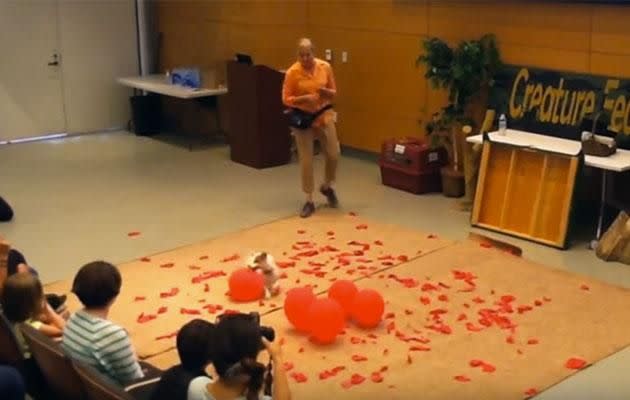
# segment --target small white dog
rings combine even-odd
[[[255,252],[249,257],[247,265],[250,269],[262,275],[263,275],[265,284],[265,298],[269,298],[277,295],[280,291],[279,279],[280,277],[280,270],[272,256],[265,252]]]

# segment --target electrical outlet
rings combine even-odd
[[[347,51],[343,51],[342,54],[342,61],[343,63],[347,63],[348,61],[348,53]]]
[[[330,49],[326,49],[325,52],[325,57],[326,61],[332,61],[332,50]]]

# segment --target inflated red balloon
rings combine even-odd
[[[344,311],[346,316],[350,316],[353,303],[358,290],[354,282],[346,280],[338,280],[333,283],[330,288],[328,292],[328,297],[337,301]]]
[[[345,316],[342,308],[336,300],[325,298],[318,298],[311,305],[308,314],[310,322],[310,339],[314,342],[320,344],[328,344],[333,343],[338,335],[343,331],[345,324]]]
[[[383,316],[385,303],[381,294],[374,290],[370,289],[363,289],[357,293],[354,299],[351,316],[360,328],[375,328],[381,321]]]
[[[232,300],[242,302],[254,301],[260,299],[264,296],[264,277],[248,268],[242,268],[235,271],[231,274],[228,282],[229,288],[229,294]]]
[[[288,291],[284,303],[284,311],[287,318],[292,325],[299,331],[304,332],[308,332],[309,326],[309,319],[308,315],[309,309],[315,298],[311,287],[303,287],[299,288],[294,288]]]

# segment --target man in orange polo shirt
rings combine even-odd
[[[288,107],[296,108],[309,113],[315,113],[331,103],[336,95],[336,86],[332,69],[329,63],[314,57],[314,48],[312,42],[305,38],[298,42],[298,59],[286,72],[282,94],[283,103]],[[340,152],[340,147],[336,132],[335,123],[336,113],[331,109],[321,114],[308,129],[298,129],[292,128],[292,134],[295,138],[301,169],[302,188],[307,197],[300,215],[304,218],[311,216],[315,210],[312,194],[314,190],[313,153],[313,145],[315,137],[319,139],[325,154],[326,161],[325,170],[325,179],[319,190],[326,197],[330,207],[338,207],[338,200],[332,185],[336,177],[337,164]]]

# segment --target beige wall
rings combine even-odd
[[[162,67],[169,68],[180,65],[220,66],[237,51],[249,52],[257,62],[280,68],[292,63],[296,38],[305,35],[311,36],[320,50],[331,48],[336,56],[334,63],[340,94],[336,104],[339,114],[339,132],[344,145],[377,152],[383,139],[394,136],[424,134],[418,119],[424,119],[444,104],[444,95],[428,88],[420,69],[415,69],[415,60],[421,48],[421,39],[428,36],[438,36],[453,42],[463,39],[475,38],[487,33],[495,33],[499,40],[504,60],[509,63],[630,78],[630,7],[502,0],[380,0],[350,1],[346,0],[244,1],[186,1],[160,0],[158,8],[159,29],[163,34]],[[349,51],[349,62],[342,65],[340,57],[343,50]]]

